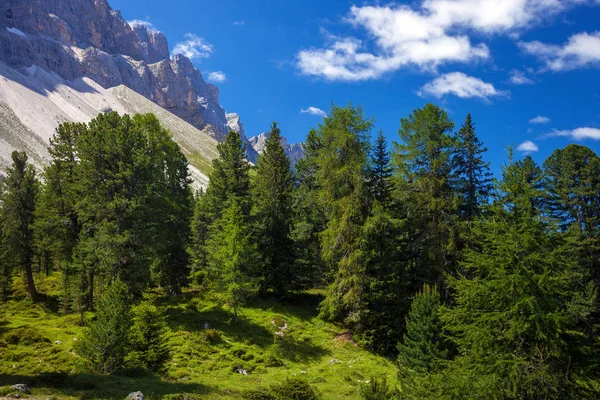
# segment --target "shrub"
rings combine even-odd
[[[13,329],[5,333],[2,337],[3,342],[9,345],[15,345],[19,344],[24,345],[32,345],[38,343],[50,343],[50,340],[44,337],[32,328],[26,326],[19,328]]]
[[[384,377],[380,380],[375,378],[371,378],[370,382],[362,387],[360,391],[360,394],[363,400],[389,400],[397,398],[398,394],[396,390],[389,387],[386,377]]]
[[[140,370],[157,373],[164,372],[166,363],[170,357],[170,350],[168,345],[169,331],[163,314],[154,306],[148,303],[144,302],[133,308],[133,324],[130,331],[130,341],[131,345],[129,353],[126,357],[126,362],[128,367],[134,370]]]
[[[248,391],[243,394],[243,398],[247,400],[318,400],[319,396],[315,390],[304,380],[294,378],[296,379],[288,379],[282,384],[272,386],[268,389],[264,389]]]

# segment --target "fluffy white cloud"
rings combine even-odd
[[[217,71],[209,73],[208,78],[209,81],[217,83],[222,83],[226,81],[226,76],[224,72],[220,71]]]
[[[600,129],[596,128],[584,127],[571,130],[556,130],[548,136],[562,136],[569,137],[575,140],[579,141],[588,139],[595,140],[600,140]]]
[[[300,51],[297,56],[297,65],[301,73],[331,80],[357,81],[378,78],[385,74],[407,66],[415,66],[422,69],[433,69],[442,64],[450,62],[469,62],[489,58],[489,49],[484,43],[473,45],[467,33],[478,32],[488,34],[509,34],[528,27],[536,21],[555,14],[574,4],[586,3],[591,0],[423,0],[418,6],[412,7],[405,5],[352,7],[346,21],[357,29],[365,30],[374,42],[372,46],[353,37],[329,37],[330,44],[323,48],[313,48]]]
[[[545,124],[550,122],[550,118],[543,116],[538,116],[529,120],[529,123],[536,124]]]
[[[187,40],[176,44],[173,49],[172,55],[181,54],[191,59],[195,59],[206,58],[210,56],[213,50],[213,46],[202,38],[196,35],[188,32],[185,36]]]
[[[469,76],[461,72],[452,72],[441,76],[423,86],[418,93],[420,96],[431,95],[440,98],[448,94],[452,94],[461,98],[469,98],[473,97],[485,99],[496,96],[502,96],[507,94],[507,92],[497,90],[492,84],[483,81],[477,78]]]
[[[533,84],[534,82],[533,80],[527,77],[523,71],[517,70],[512,70],[509,82],[518,85]]]
[[[533,142],[529,140],[526,140],[517,147],[517,150],[526,153],[537,152],[539,149],[537,145]]]
[[[561,45],[547,44],[539,41],[525,42],[520,42],[519,45],[522,50],[539,58],[545,65],[547,69],[554,71],[570,70],[583,67],[592,66],[600,66],[600,30],[591,34],[586,32],[576,34],[571,36],[566,44]]]
[[[241,20],[237,21],[233,21],[231,24],[235,26],[243,26],[247,23],[245,21]]]
[[[305,109],[301,109],[300,112],[303,113],[318,116],[322,117],[326,117],[327,116],[326,112],[316,107],[312,107],[312,106]]]

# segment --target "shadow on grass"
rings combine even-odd
[[[318,316],[319,312],[319,306],[325,297],[323,295],[315,293],[299,292],[294,292],[281,299],[271,298],[256,299],[249,305],[252,307],[256,307],[264,309],[270,309],[275,313],[291,315],[301,320],[306,321]]]
[[[166,311],[167,317],[167,321],[173,331],[181,329],[191,331],[198,331],[206,329],[208,327],[222,332],[229,337],[236,341],[241,341],[261,347],[265,347],[273,344],[274,336],[269,330],[262,326],[251,321],[242,315],[235,321],[232,314],[225,310],[217,306],[201,311],[191,306],[181,308],[168,308]]]
[[[331,354],[331,352],[323,347],[314,344],[309,341],[299,340],[287,335],[285,338],[278,339],[276,349],[277,347],[276,354],[280,357],[296,363],[306,363],[320,359],[326,355]]]
[[[125,399],[130,392],[141,391],[147,399],[158,400],[169,394],[187,393],[206,394],[211,393],[211,389],[203,385],[195,383],[165,381],[155,376],[125,377],[110,375],[48,373],[37,376],[10,375],[0,374],[0,386],[22,383],[27,384],[34,394],[58,394],[71,397],[90,399]]]

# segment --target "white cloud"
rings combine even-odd
[[[239,21],[233,21],[231,24],[235,26],[243,26],[247,23],[245,21],[241,20]]]
[[[539,149],[537,145],[533,142],[529,140],[526,140],[517,147],[517,150],[526,153],[537,152]]]
[[[539,115],[541,116],[538,116],[529,120],[529,123],[536,124],[545,124],[550,122],[550,118],[543,116]]]
[[[475,32],[487,34],[511,34],[528,27],[539,20],[553,15],[572,5],[589,2],[591,0],[422,0],[419,5],[413,7],[405,5],[383,6],[352,6],[345,21],[357,29],[365,30],[374,43],[366,43],[354,37],[328,37],[329,45],[323,48],[311,48],[300,51],[297,55],[297,66],[301,73],[330,80],[358,81],[378,78],[385,74],[410,66],[415,66],[421,69],[435,70],[439,65],[451,62],[471,62],[489,58],[489,49],[484,43],[472,44],[468,34]]]
[[[554,71],[562,71],[591,66],[600,66],[600,30],[591,34],[586,32],[575,34],[570,37],[567,43],[563,45],[546,44],[539,41],[525,42],[519,42],[519,47],[525,52],[533,55],[539,58],[545,65],[546,69]]]
[[[556,130],[548,136],[560,136],[569,137],[575,140],[580,141],[588,139],[595,140],[600,140],[600,129],[596,128],[585,127],[581,127],[573,130]]]
[[[226,76],[224,72],[220,71],[216,71],[209,73],[208,78],[209,81],[217,83],[222,83],[226,81]]]
[[[173,47],[172,55],[181,54],[191,59],[195,59],[206,58],[210,56],[213,50],[213,46],[202,38],[192,33],[188,33],[184,35],[187,39],[186,41],[178,43]]]
[[[418,92],[419,96],[430,95],[440,98],[449,93],[461,98],[469,98],[474,97],[488,100],[489,97],[504,96],[507,92],[497,90],[492,84],[483,81],[477,78],[469,76],[461,72],[452,72],[441,76],[423,86]]]
[[[517,70],[512,70],[509,82],[518,85],[533,84],[534,82],[533,80],[527,77],[523,71]]]
[[[148,21],[136,19],[129,21],[126,22],[132,27],[140,26],[144,26],[148,28],[149,29],[154,29],[154,27],[152,23]]]
[[[300,112],[303,113],[318,116],[323,117],[327,117],[327,113],[324,111],[316,107],[312,107],[312,106],[305,109],[301,109]]]

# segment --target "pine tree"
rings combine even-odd
[[[295,272],[293,268],[294,262],[293,243],[290,237],[292,197],[293,185],[289,161],[281,144],[281,135],[277,123],[273,123],[264,153],[259,158],[256,171],[256,175],[252,187],[252,217],[254,224],[254,232],[258,246],[259,264],[257,274],[261,279],[261,290],[264,294],[271,290],[277,296],[283,295],[291,288],[297,287]]]
[[[366,280],[364,258],[360,244],[360,232],[368,212],[368,190],[365,184],[368,146],[368,134],[374,123],[370,120],[365,120],[362,109],[350,105],[344,108],[333,106],[331,112],[318,129],[323,145],[319,153],[316,176],[319,183],[319,199],[327,213],[328,222],[326,228],[321,234],[323,259],[332,271],[332,279],[321,307],[321,315],[328,319],[344,321],[351,325],[360,324],[364,311],[364,294],[366,289]]]
[[[445,360],[449,358],[449,347],[443,336],[443,325],[440,319],[441,298],[437,288],[426,285],[413,299],[410,310],[406,318],[406,331],[402,342],[398,344],[398,360],[401,365],[411,370],[426,372],[442,368]]]
[[[374,199],[385,206],[389,205],[391,200],[392,184],[391,178],[392,176],[392,168],[390,162],[390,156],[387,147],[387,143],[382,131],[379,132],[371,158],[371,166],[369,180],[369,185],[371,193]]]
[[[235,201],[241,208],[242,213],[246,216],[249,215],[251,206],[250,199],[250,179],[249,174],[250,166],[245,158],[245,147],[238,132],[230,131],[226,137],[225,141],[218,144],[217,148],[219,153],[219,157],[213,160],[213,170],[210,176],[210,182],[206,193],[208,205],[209,216],[211,223],[219,219],[223,210],[229,207],[229,203]]]
[[[4,261],[22,270],[25,274],[28,294],[32,299],[37,300],[38,296],[34,280],[32,264],[34,256],[34,239],[33,228],[36,199],[39,189],[39,183],[36,178],[34,168],[28,162],[28,158],[25,152],[13,151],[12,156],[12,164],[7,170],[2,200],[2,242],[5,253]]]
[[[325,282],[326,271],[321,256],[322,252],[319,234],[324,230],[326,222],[325,212],[322,205],[319,201],[319,184],[316,177],[319,153],[322,148],[322,141],[317,131],[313,129],[308,134],[304,147],[304,157],[297,162],[295,166],[296,171],[295,175],[296,185],[293,196],[293,203],[294,223],[291,235],[294,241],[296,261],[296,268],[298,272],[298,280],[303,278],[302,287],[319,286]]]
[[[129,334],[130,347],[125,358],[125,363],[129,369],[139,369],[150,372],[157,373],[165,372],[166,367],[166,363],[170,357],[170,349],[168,343],[169,330],[163,314],[154,306],[146,302],[143,302],[132,308],[132,318],[133,322]]]
[[[460,210],[462,217],[468,220],[478,214],[482,206],[486,204],[492,193],[492,175],[489,169],[489,163],[484,162],[482,155],[488,150],[483,145],[476,134],[474,125],[470,114],[468,114],[463,125],[457,134],[457,146],[452,161],[454,167],[455,181],[456,189],[460,198]]]
[[[582,287],[580,266],[564,253],[562,238],[550,235],[534,205],[537,181],[532,177],[530,165],[507,166],[498,189],[502,199],[492,207],[487,217],[473,224],[472,232],[478,245],[466,250],[463,268],[471,273],[462,277],[450,277],[448,282],[453,292],[455,306],[442,311],[442,320],[457,346],[460,356],[456,358],[450,371],[458,377],[459,387],[453,388],[449,385],[448,391],[459,397],[476,392],[479,399],[493,397],[501,393],[503,398],[542,398],[547,399],[592,398],[598,395],[594,380],[593,363],[585,353],[591,350],[577,322],[586,318],[596,295],[592,286]]]
[[[77,349],[78,353],[89,360],[95,371],[102,373],[116,373],[125,368],[125,359],[130,347],[131,307],[131,298],[127,285],[119,280],[108,286],[107,290],[98,302],[95,320],[89,321],[87,333],[82,339]]]
[[[208,265],[208,249],[209,229],[211,222],[209,215],[207,196],[201,188],[197,195],[191,226],[191,238],[189,251],[191,259],[191,276],[192,280],[199,284],[203,283]]]
[[[402,119],[399,133],[402,143],[395,143],[393,158],[397,171],[398,202],[407,218],[405,228],[408,246],[405,250],[409,255],[411,280],[414,284],[411,290],[414,294],[425,284],[436,284],[442,287],[444,273],[451,272],[455,269],[455,259],[453,239],[457,212],[451,180],[453,172],[452,164],[455,142],[451,134],[454,125],[444,110],[430,103],[423,108],[414,110],[412,114]]]
[[[209,278],[213,287],[226,303],[230,304],[234,312],[234,320],[238,319],[238,311],[245,301],[258,290],[259,283],[252,276],[253,264],[255,257],[255,249],[250,239],[251,233],[243,214],[242,207],[234,200],[229,202],[229,206],[224,212],[209,242]]]

